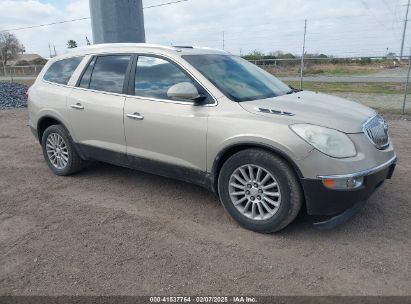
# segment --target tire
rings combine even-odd
[[[247,229],[261,233],[271,233],[276,232],[284,228],[288,225],[295,219],[299,212],[303,203],[303,193],[298,178],[290,165],[281,158],[274,154],[261,149],[248,149],[239,152],[230,157],[223,165],[220,172],[218,180],[218,186],[220,199],[224,207],[231,216],[242,226]],[[244,171],[246,176],[242,175]],[[240,176],[240,180],[236,179]],[[249,188],[251,183],[252,188]],[[267,177],[266,181],[263,180]]]
[[[84,161],[80,157],[76,151],[71,137],[69,133],[66,128],[61,125],[52,125],[47,128],[43,133],[41,143],[44,157],[50,169],[57,175],[62,176],[66,176],[71,175],[80,171],[84,166]],[[61,144],[62,149],[57,150],[55,143],[59,143],[64,142],[64,146]],[[53,155],[54,152],[61,156],[55,158],[49,157],[49,155]],[[59,158],[60,162],[55,160]]]

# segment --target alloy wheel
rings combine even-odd
[[[69,154],[67,146],[63,138],[57,133],[50,133],[47,138],[46,143],[46,149],[47,155],[51,164],[56,168],[60,170],[64,169],[67,166],[69,158]]]
[[[281,192],[276,178],[269,172],[258,165],[249,164],[237,168],[231,175],[229,183],[229,192],[232,203],[241,214],[250,219],[259,221],[271,219],[278,212],[281,202]]]

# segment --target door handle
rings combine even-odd
[[[144,118],[144,116],[143,116],[139,113],[136,112],[132,114],[127,114],[127,117],[131,119],[138,120],[143,120]]]
[[[83,110],[84,108],[81,103],[77,103],[72,105],[71,104],[71,108],[76,109]]]

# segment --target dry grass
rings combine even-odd
[[[342,65],[324,64],[319,65],[307,65],[305,69],[305,74],[308,75],[365,75],[375,73],[385,68],[379,66],[373,65]]]
[[[387,68],[383,66],[376,64],[369,65],[349,64],[312,64],[308,62],[305,66],[304,74],[307,76],[312,75],[336,75],[340,76],[345,75],[363,75],[374,74]],[[277,66],[271,65],[264,67],[266,70],[276,76],[284,76],[299,75],[299,65],[279,65]]]

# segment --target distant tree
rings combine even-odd
[[[263,59],[265,55],[265,54],[260,51],[256,50],[255,50],[250,53],[242,57],[248,60],[256,60]]]
[[[72,40],[68,40],[67,44],[67,48],[77,48],[77,44],[76,41]]]
[[[8,61],[17,58],[19,54],[24,53],[25,51],[24,45],[22,45],[18,39],[14,34],[7,32],[0,32],[0,55],[1,61],[3,65],[6,65]]]
[[[392,52],[390,52],[387,54],[387,58],[389,59],[393,59],[396,58],[396,53]]]
[[[281,54],[283,55],[277,57],[280,59],[295,59],[296,57],[296,56],[290,53],[284,53],[286,54]]]

